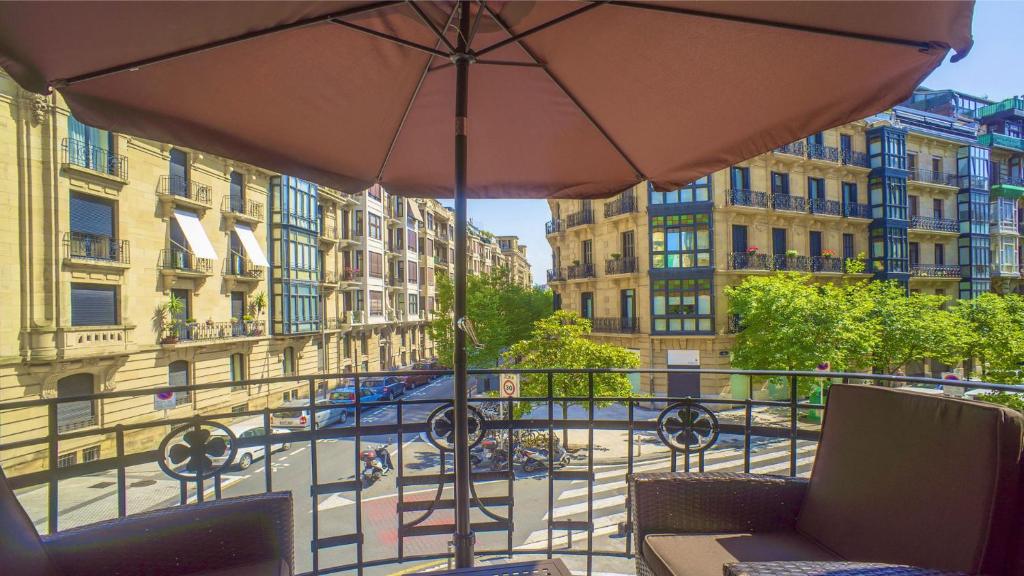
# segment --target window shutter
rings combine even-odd
[[[117,286],[111,286],[84,284],[73,284],[71,286],[71,298],[72,326],[89,326],[114,325],[118,324],[117,305]]]
[[[94,414],[94,405],[92,399],[73,402],[65,402],[57,405],[58,430],[87,425],[92,421]],[[62,398],[93,394],[94,390],[92,374],[83,373],[66,377],[59,380],[57,386],[58,398]]]
[[[72,193],[70,197],[70,221],[71,231],[102,236],[114,237],[113,225],[114,217],[114,207],[113,203],[100,198],[95,198],[84,194]]]

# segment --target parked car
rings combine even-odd
[[[279,412],[274,412],[271,416],[271,426],[292,429],[305,429],[310,427],[310,409],[306,400],[293,400],[280,405],[280,409],[292,409]],[[348,409],[340,406],[317,410],[317,428],[325,427],[338,422],[344,423],[347,419]]]
[[[332,403],[341,406],[344,413],[340,421],[344,424],[352,411],[356,399],[354,382],[350,380],[347,384],[336,387],[328,392],[328,401]],[[384,398],[381,388],[370,385],[364,381],[360,381],[360,402],[370,402],[383,400]]]
[[[375,390],[380,395],[382,400],[392,400],[404,393],[405,385],[401,378],[394,376],[389,376],[385,377],[369,377],[360,383]]]
[[[407,389],[412,389],[418,386],[426,384],[432,381],[437,376],[421,374],[401,376]],[[433,370],[438,369],[433,362],[418,362],[407,368],[402,368],[402,370]]]
[[[257,417],[233,423],[228,426],[235,437],[239,439],[255,438],[264,436],[265,432],[262,418]],[[261,443],[259,445],[239,447],[236,452],[234,465],[243,470],[249,468],[254,461],[264,457],[265,445]],[[271,445],[271,452],[288,449],[288,443],[277,442]],[[227,455],[210,458],[214,466],[220,466],[225,462]],[[287,433],[288,430],[277,428],[271,428],[271,434]],[[216,430],[211,434],[215,436],[226,436],[222,431]]]

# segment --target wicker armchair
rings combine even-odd
[[[630,500],[638,576],[795,576],[849,575],[868,576],[932,576],[946,573],[1024,576],[1024,475],[1021,470],[1024,447],[1024,416],[994,405],[864,386],[836,385],[831,388],[818,452],[811,479],[749,474],[697,473],[641,473],[630,478]]]
[[[85,526],[40,537],[13,494],[0,470],[0,564],[2,572],[24,576],[125,576],[134,575],[157,576],[291,576],[293,563],[293,518],[291,493],[282,492],[231,498],[133,515],[120,519]]]

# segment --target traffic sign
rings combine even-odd
[[[176,407],[176,403],[175,392],[170,391],[154,394],[154,410],[168,410]]]
[[[507,398],[519,396],[519,374],[502,374],[500,382],[500,391],[502,396]]]

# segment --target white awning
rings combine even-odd
[[[243,224],[235,224],[234,229],[241,241],[249,258],[255,265],[260,266],[269,267],[269,263],[260,247],[252,229],[248,226]]]
[[[173,213],[181,228],[194,255],[201,258],[212,259],[217,259],[218,257],[210,241],[207,236],[197,215],[192,212],[175,209]]]

